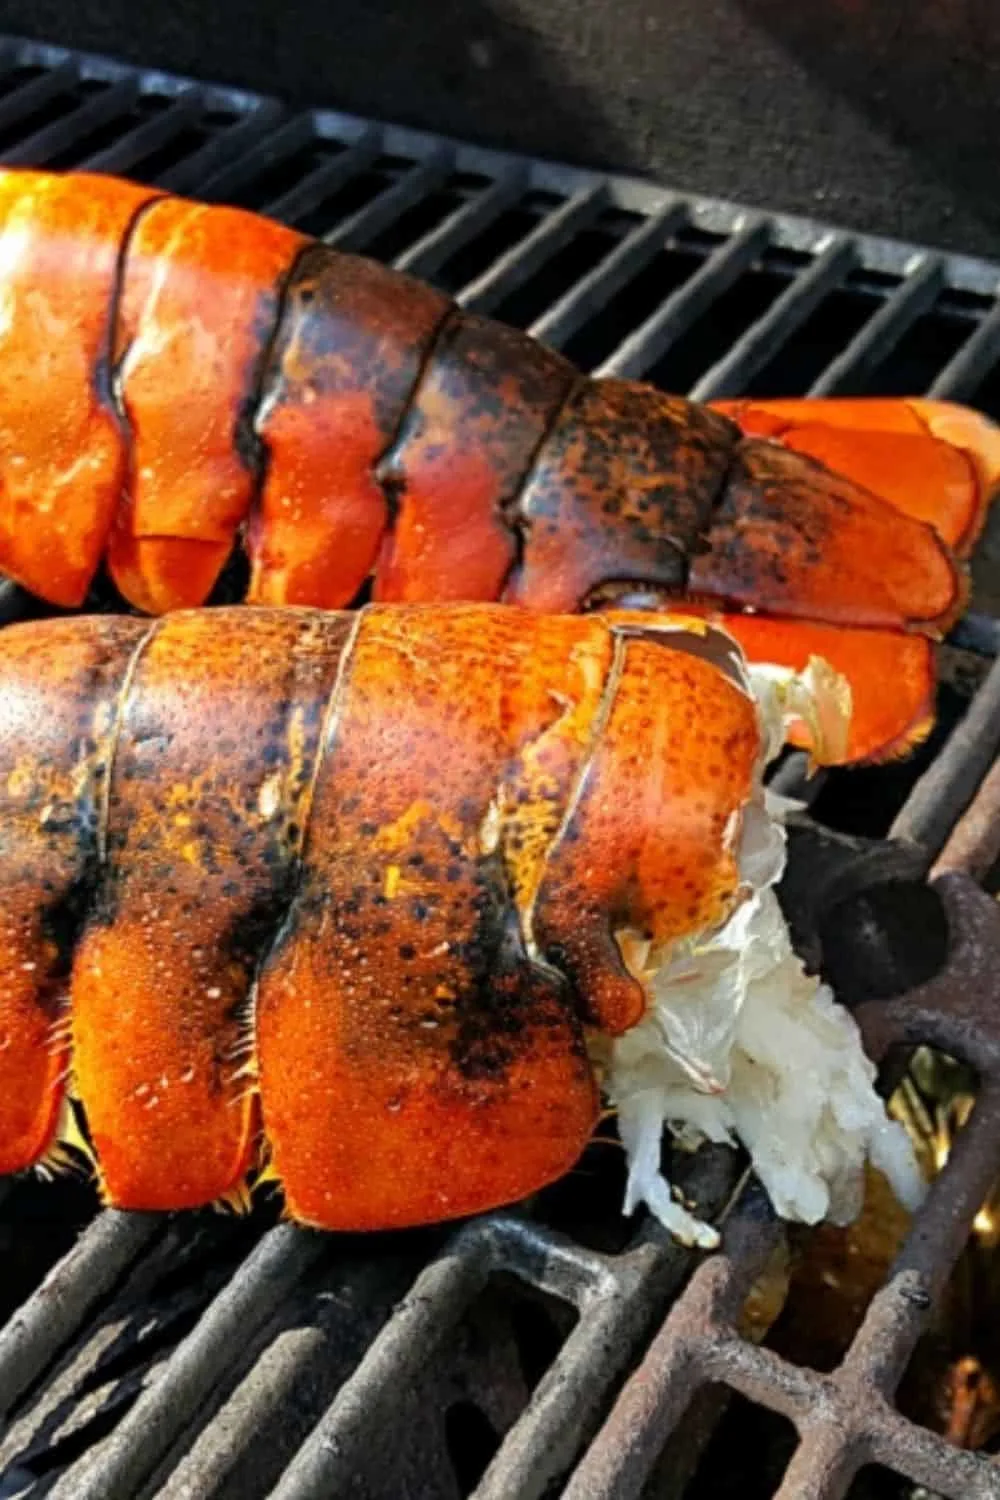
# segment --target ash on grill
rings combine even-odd
[[[323,1237],[279,1223],[273,1202],[243,1221],[207,1213],[168,1219],[100,1212],[83,1180],[5,1184],[0,1217],[0,1496],[86,1500],[292,1500],[352,1494],[379,1500],[517,1500],[740,1495],[803,1500],[1000,1497],[1000,1467],[942,1437],[974,1441],[990,1433],[990,1349],[963,1345],[958,1322],[934,1322],[935,1305],[957,1306],[971,1259],[1000,1156],[1000,912],[992,895],[1000,846],[1000,626],[1000,556],[988,537],[975,564],[975,607],[947,647],[936,733],[905,765],[828,776],[805,787],[811,810],[794,821],[783,899],[800,949],[856,1011],[888,1087],[922,1119],[948,1161],[890,1266],[878,1263],[893,1235],[878,1236],[852,1314],[820,1374],[809,1324],[809,1277],[847,1297],[824,1255],[849,1261],[852,1245],[823,1231],[796,1235],[790,1260],[784,1232],[735,1153],[709,1148],[670,1166],[701,1214],[725,1220],[723,1251],[699,1264],[651,1225],[621,1219],[622,1157],[609,1128],[569,1178],[513,1211],[445,1229],[393,1236]],[[0,38],[0,161],[120,172],[182,192],[253,208],[437,282],[467,306],[524,326],[592,371],[644,378],[704,398],[739,394],[934,394],[1000,412],[1000,267],[471,147],[334,113],[289,114],[272,100]],[[976,1107],[943,1141],[925,1065],[928,1045],[958,1061]],[[950,1403],[944,1421],[910,1390],[936,1339]],[[803,792],[802,759],[791,755],[776,772],[782,790]],[[0,592],[0,619],[37,609],[9,584]],[[905,1070],[916,1047],[925,1073]]]

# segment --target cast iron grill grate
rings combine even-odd
[[[794,1365],[736,1331],[741,1304],[781,1229],[732,1153],[707,1150],[673,1172],[704,1213],[725,1218],[724,1251],[700,1265],[647,1224],[636,1230],[615,1215],[621,1179],[608,1147],[594,1146],[575,1177],[526,1206],[445,1231],[336,1241],[275,1222],[273,1204],[240,1221],[204,1214],[169,1220],[98,1212],[80,1184],[7,1184],[0,1218],[0,1496],[88,1500],[367,1497],[515,1500],[562,1494],[575,1500],[680,1494],[718,1409],[710,1393],[729,1389],[794,1423],[799,1441],[776,1494],[801,1500],[835,1500],[872,1464],[952,1498],[1000,1496],[998,1469],[905,1419],[894,1406],[897,1385],[1000,1163],[1000,1022],[993,1017],[1000,964],[1000,914],[977,884],[1000,854],[1000,672],[988,543],[977,576],[977,611],[956,632],[941,697],[942,730],[906,767],[828,778],[796,830],[785,900],[803,950],[835,971],[880,1058],[921,1040],[968,1061],[982,1079],[977,1108],[840,1367],[827,1376]],[[121,172],[191,194],[253,208],[437,282],[465,305],[527,328],[592,370],[644,378],[697,395],[926,392],[970,401],[1000,416],[1000,267],[614,178],[494,153],[331,112],[290,115],[271,99],[0,38],[0,160]],[[879,928],[877,893],[903,885],[920,890],[929,872],[942,932],[934,963]],[[794,757],[779,773],[787,788],[802,780]]]

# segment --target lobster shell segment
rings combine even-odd
[[[107,853],[90,918],[77,951],[72,989],[74,1073],[109,1201],[143,1209],[194,1206],[221,1197],[241,1183],[256,1149],[250,997],[256,966],[284,911],[308,805],[322,714],[351,621],[342,616],[247,613],[222,615],[210,630],[198,614],[175,614],[158,625],[134,663],[122,697],[119,735],[107,813]]]
[[[0,567],[56,605],[80,604],[103,556],[126,476],[127,447],[111,395],[112,333],[122,248],[136,214],[156,196],[151,189],[100,176],[66,177],[42,172],[0,171]]]
[[[9,627],[0,668],[0,783],[14,800],[2,825],[0,876],[19,895],[0,957],[7,1090],[0,1091],[7,1169],[25,1165],[52,1143],[70,1036],[72,1073],[109,1202],[128,1208],[183,1208],[233,1192],[260,1161],[260,1129],[294,1218],[326,1228],[367,1229],[450,1218],[516,1199],[564,1173],[585,1146],[599,1103],[586,1043],[593,1028],[615,1035],[641,1019],[646,997],[618,948],[623,929],[661,944],[725,920],[740,890],[736,831],[754,786],[760,746],[756,708],[742,680],[712,660],[712,630],[689,621],[536,616],[495,606],[442,607],[375,606],[352,615],[263,609],[184,612],[157,624],[88,618]],[[52,772],[32,764],[29,716],[46,707],[51,693]],[[48,798],[60,815],[38,817]]]
[[[516,511],[524,534],[522,559],[505,597],[533,610],[575,610],[602,584],[623,579],[681,593],[686,585],[689,559],[710,519],[740,436],[735,425],[706,408],[637,383],[605,380],[581,382],[563,409],[528,478]]]
[[[249,450],[249,422],[257,397],[263,357],[276,324],[284,275],[306,240],[280,225],[234,209],[166,198],[154,203],[138,218],[127,247],[116,333],[117,383],[132,441],[127,503],[118,512],[108,555],[109,571],[130,602],[152,614],[204,602],[226,562],[258,488],[259,455]]]
[[[129,661],[150,625],[133,619],[101,618],[81,630],[74,622],[52,621],[43,632],[12,630],[5,638],[0,680],[0,867],[3,895],[0,905],[0,1174],[23,1170],[47,1154],[54,1144],[70,1065],[69,983],[75,944],[100,862],[106,796],[117,731],[117,712],[121,682]]]
[[[268,462],[260,504],[252,517],[247,541],[252,571],[248,600],[253,603],[341,608],[350,604],[376,566],[391,519],[386,491],[376,475],[376,465],[394,438],[438,330],[450,307],[450,301],[424,284],[363,258],[340,254],[319,244],[304,250],[293,270],[254,425],[255,433],[267,450]]]
[[[572,365],[542,345],[490,319],[456,311],[441,333],[393,448],[378,465],[378,478],[398,499],[399,510],[390,543],[378,571],[376,599],[409,601],[492,600],[499,598],[516,556],[516,538],[510,517],[534,457],[576,377]]]

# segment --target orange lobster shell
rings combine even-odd
[[[621,592],[684,597],[727,624],[751,655],[799,667],[819,653],[850,679],[855,695],[848,759],[884,758],[907,748],[931,723],[935,674],[932,642],[953,624],[967,599],[964,568],[1000,471],[1000,432],[973,411],[929,401],[736,402],[705,407],[634,382],[584,378],[562,357],[517,331],[464,311],[427,285],[238,209],[192,203],[112,177],[6,170],[0,182],[0,569],[52,604],[79,607],[103,559],[124,598],[150,614],[206,603],[236,545],[250,560],[249,603],[346,608],[370,581],[377,601],[503,600],[544,612],[593,607]]]
[[[657,615],[548,617],[491,606],[370,606],[353,613],[235,608],[176,613],[158,621],[96,616],[13,625],[5,631],[0,680],[0,1173],[20,1171],[51,1153],[63,1130],[70,1091],[84,1116],[107,1202],[134,1209],[190,1208],[235,1193],[266,1157],[295,1219],[326,1228],[359,1230],[441,1220],[515,1200],[568,1170],[594,1127],[599,1097],[585,1042],[591,1030],[618,1035],[643,1015],[645,991],[624,965],[615,934],[626,928],[666,944],[720,923],[741,889],[734,836],[759,774],[760,730],[752,696],[720,658],[712,628]]]

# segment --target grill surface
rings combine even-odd
[[[1000,1495],[1000,1474],[987,1458],[957,1451],[895,1410],[894,1393],[1000,1163],[1000,910],[979,886],[1000,853],[1000,706],[996,570],[987,541],[977,571],[976,613],[958,628],[946,656],[940,731],[906,766],[811,782],[812,812],[796,822],[784,899],[802,952],[829,971],[891,1077],[899,1049],[930,1042],[975,1067],[982,1083],[976,1109],[841,1366],[830,1376],[807,1371],[744,1339],[736,1328],[748,1290],[782,1231],[734,1153],[709,1149],[670,1168],[704,1214],[725,1219],[723,1251],[699,1265],[647,1222],[636,1231],[616,1217],[621,1168],[598,1143],[570,1179],[514,1213],[492,1215],[454,1230],[361,1239],[322,1237],[276,1222],[268,1204],[246,1221],[204,1213],[171,1220],[99,1212],[81,1184],[5,1184],[0,1219],[0,1500],[51,1495],[67,1500],[383,1497],[604,1500],[679,1494],[729,1390],[792,1421],[800,1439],[777,1492],[787,1500],[835,1500],[872,1464],[958,1500]],[[483,151],[335,113],[288,114],[271,100],[0,38],[0,160],[116,171],[199,196],[249,206],[438,282],[464,304],[529,329],[591,370],[645,378],[696,395],[932,392],[1000,412],[1000,267],[607,177]],[[927,875],[941,928],[941,953],[893,935],[883,896],[920,890]],[[778,771],[784,790],[802,789],[802,762],[793,756]],[[8,588],[1,607],[13,615],[23,602]]]

